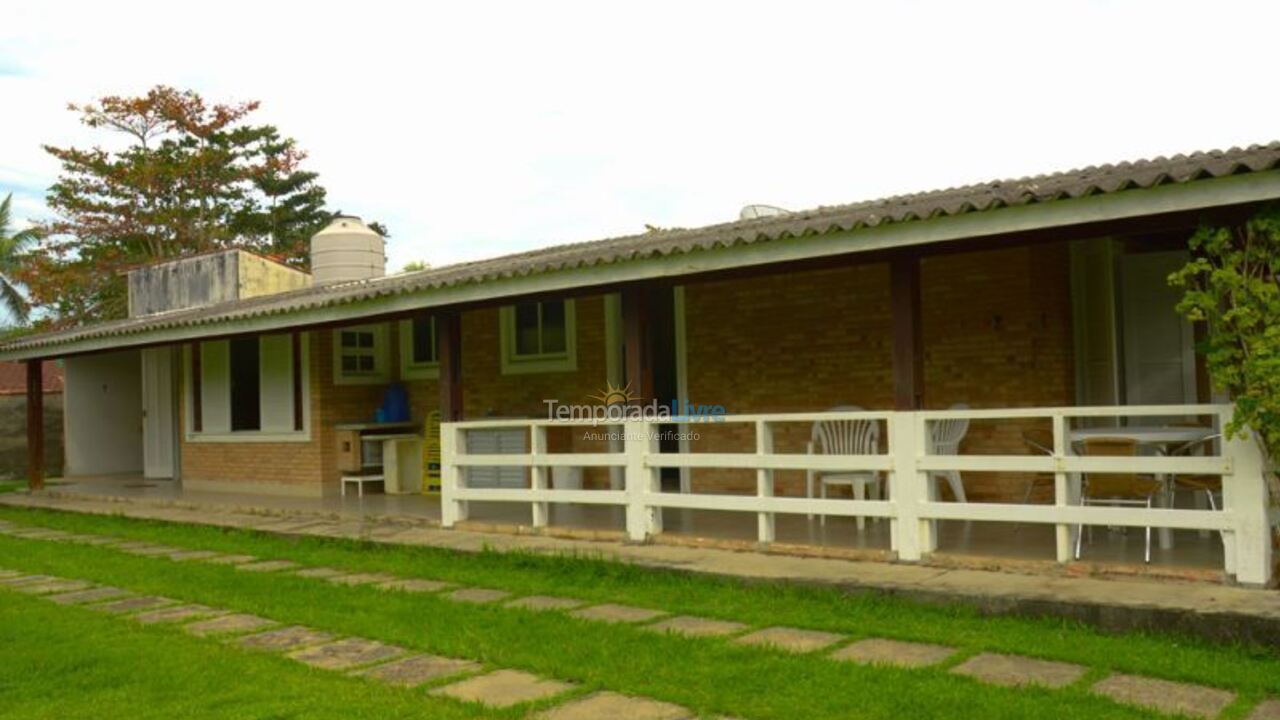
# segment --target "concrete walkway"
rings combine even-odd
[[[1221,640],[1242,640],[1280,646],[1280,592],[1219,585],[1133,579],[1105,579],[1023,575],[978,570],[946,569],[905,564],[780,556],[706,548],[659,545],[625,545],[546,537],[444,530],[423,519],[342,517],[329,514],[296,512],[273,514],[134,499],[12,494],[0,496],[3,505],[242,528],[282,534],[336,537],[477,552],[485,549],[584,554],[650,567],[767,581],[780,580],[902,596],[925,602],[964,602],[985,612],[1073,618],[1109,630],[1180,631]]]

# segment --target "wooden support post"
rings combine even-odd
[[[439,356],[440,422],[455,422],[463,419],[463,394],[461,360],[461,314],[453,310],[436,314],[436,326]]]
[[[653,353],[650,326],[652,320],[648,301],[647,288],[640,286],[632,286],[622,291],[622,308],[625,356],[625,379],[633,397],[638,397],[643,404],[653,399],[655,390],[654,382]]]
[[[922,408],[924,391],[923,348],[921,329],[921,303],[920,264],[918,254],[903,254],[894,257],[891,262],[891,305],[893,332],[893,367],[895,410],[913,410]]]
[[[43,364],[41,360],[29,360],[26,367],[27,413],[27,448],[28,452],[27,469],[28,485],[31,490],[43,489],[45,476],[44,455]]]
[[[294,431],[301,432],[305,427],[304,390],[303,385],[303,356],[302,333],[296,330],[291,333],[291,364],[292,398],[294,425]]]
[[[191,383],[192,431],[198,433],[203,431],[203,404],[202,400],[203,388],[202,347],[200,341],[194,341],[190,344],[191,366]]]

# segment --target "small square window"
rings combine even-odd
[[[336,332],[334,370],[335,384],[370,384],[384,382],[389,379],[385,342],[385,327],[377,325],[372,325],[343,329]]]
[[[502,367],[504,373],[550,372],[576,369],[573,300],[548,300],[522,303],[503,308],[501,314]]]

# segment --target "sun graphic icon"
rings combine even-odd
[[[625,404],[640,399],[638,395],[633,395],[630,383],[624,387],[616,387],[607,381],[605,390],[597,395],[590,395],[589,399],[595,400],[604,405]]]

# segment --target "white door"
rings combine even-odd
[[[1076,403],[1082,406],[1110,406],[1120,404],[1120,370],[1116,338],[1115,245],[1109,237],[1075,242],[1071,249],[1071,275],[1075,347]]]
[[[148,478],[173,478],[175,474],[175,439],[176,435],[173,380],[173,354],[170,348],[155,348],[142,350],[142,387],[144,476]]]
[[[1184,251],[1128,254],[1122,257],[1121,274],[1123,346],[1126,396],[1126,403],[1132,405],[1150,405],[1192,403],[1196,401],[1194,344],[1192,327],[1174,310],[1183,293],[1168,285],[1168,276],[1186,264],[1189,255]]]

